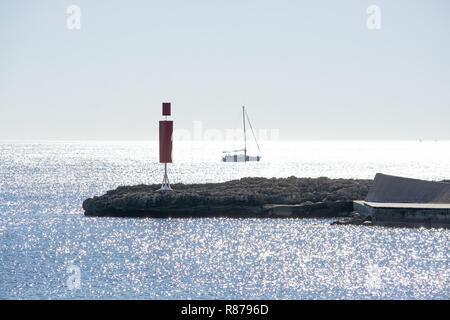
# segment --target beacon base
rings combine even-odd
[[[170,185],[169,179],[167,173],[167,163],[165,163],[164,170],[164,175],[161,187],[158,191],[173,191]]]

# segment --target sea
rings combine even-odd
[[[0,299],[450,299],[449,248],[450,233],[449,229],[399,228],[330,225],[331,219],[248,219],[206,218],[182,219],[85,217],[82,208],[83,200],[123,185],[162,183],[163,167],[158,161],[158,141],[0,141]],[[237,148],[235,143],[218,141],[174,141],[173,162],[168,165],[170,183],[199,183],[218,182],[245,177],[316,177],[372,179],[377,172],[433,180],[450,180],[450,141],[268,141],[260,143],[263,159],[259,162],[237,163],[221,163],[222,150]]]

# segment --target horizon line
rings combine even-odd
[[[278,140],[258,140],[258,141],[267,143],[268,142],[272,143],[281,142],[359,142],[363,141],[378,142],[450,142],[450,139],[380,139],[280,139]],[[158,139],[0,139],[0,143],[7,142],[158,142]],[[238,142],[242,140],[205,140],[182,139],[180,140],[173,140],[173,142]]]

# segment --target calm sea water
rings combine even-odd
[[[124,184],[159,183],[162,179],[161,167],[157,162],[157,142],[0,142],[0,299],[65,299],[70,298],[172,299],[191,298],[287,299],[394,298],[403,299],[418,298],[449,299],[449,249],[450,231],[441,229],[401,229],[355,226],[330,226],[330,220],[306,219],[302,220],[238,219],[155,219],[85,218],[80,205],[84,199]],[[435,180],[450,179],[450,142],[270,142],[262,143],[263,159],[260,163],[220,163],[221,150],[235,147],[232,143],[208,142],[181,142],[175,144],[173,165],[168,166],[171,182],[217,182],[249,176],[280,177],[318,177],[371,178],[378,172]]]

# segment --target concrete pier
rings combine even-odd
[[[362,218],[371,220],[373,225],[408,226],[445,227],[450,227],[450,184],[445,182],[437,182],[415,179],[391,176],[382,174],[377,174],[365,200],[353,201],[353,210],[358,213]]]
[[[353,210],[359,213],[364,218],[370,218],[373,225],[402,226],[408,226],[415,227],[419,226],[430,227],[450,227],[450,204],[433,204],[411,203],[389,203],[360,201],[353,201]]]

